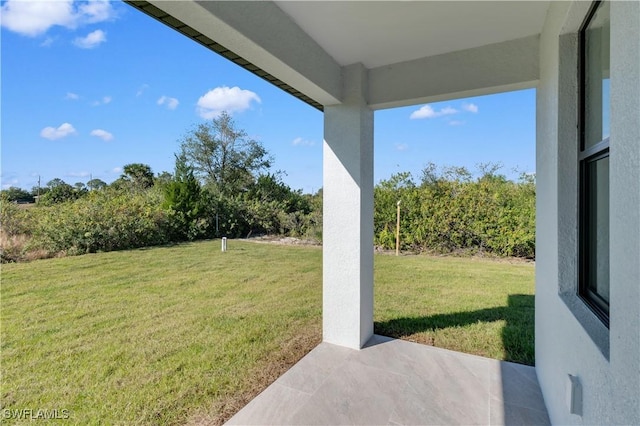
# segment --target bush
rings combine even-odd
[[[246,191],[231,195],[221,193],[215,188],[208,187],[203,191],[202,200],[208,225],[207,235],[234,237],[247,237],[253,235],[274,234],[310,238],[316,240],[321,238],[322,212],[321,192],[315,195],[304,195],[299,191],[293,190],[282,182],[279,175],[267,174],[259,177]]]
[[[186,163],[184,156],[176,156],[176,161],[175,172],[168,182],[162,185],[164,196],[164,200],[163,207],[168,210],[171,226],[171,231],[169,237],[172,241],[176,241],[193,240],[201,238],[207,234],[207,222],[203,215],[204,211],[202,205],[201,186],[194,176],[193,171]]]
[[[10,187],[7,189],[3,189],[0,193],[2,197],[9,201],[13,201],[23,203],[32,203],[35,201],[32,194],[20,188],[16,187]]]
[[[1,255],[3,262],[48,256],[128,249],[188,240],[225,236],[233,238],[264,234],[278,234],[322,241],[322,190],[314,195],[303,194],[285,185],[278,175],[262,175],[244,191],[233,194],[223,193],[212,187],[201,188],[191,172],[178,157],[175,176],[153,187],[134,191],[110,187],[99,191],[92,191],[78,199],[24,209],[9,201],[6,195],[0,199],[0,219],[2,224]],[[395,249],[396,203],[401,200],[401,249],[447,253],[460,251],[485,252],[501,256],[535,257],[535,180],[529,176],[522,176],[519,182],[513,182],[496,173],[497,167],[484,167],[476,179],[465,168],[446,168],[441,171],[431,164],[423,172],[421,181],[417,185],[410,173],[399,173],[379,183],[374,190],[374,244],[387,249]]]
[[[31,222],[27,210],[21,208],[14,202],[9,200],[8,195],[4,194],[0,197],[0,262],[15,262],[23,259],[25,253],[31,227]]]
[[[6,196],[2,195],[0,198],[0,228],[3,235],[12,236],[23,234],[28,234],[30,227],[27,211],[19,207],[19,205],[14,202],[9,200]]]
[[[503,256],[535,257],[535,184],[533,178],[523,176],[519,182],[513,182],[496,173],[497,167],[483,167],[481,176],[476,179],[464,168],[446,168],[439,174],[436,167],[431,165],[426,168],[419,186],[415,184],[410,174],[406,173],[397,174],[377,185],[374,192],[375,208],[374,216],[375,244],[387,249],[395,248],[396,212],[396,201],[401,200],[401,226],[400,239],[402,248],[418,251],[431,251],[445,253],[460,251],[485,252]]]
[[[76,254],[127,249],[168,243],[169,216],[162,208],[162,195],[157,189],[133,194],[122,193],[114,190],[92,191],[85,197],[75,201],[62,203],[54,206],[44,206],[33,209],[35,214],[34,220],[33,237],[29,245],[31,249],[42,249],[52,254],[57,253]]]

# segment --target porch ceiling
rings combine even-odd
[[[547,1],[302,1],[275,1],[276,5],[281,9],[328,53],[341,66],[361,62],[368,68],[373,68],[482,46],[540,34],[549,4]]]
[[[534,86],[538,78],[538,40],[551,1],[261,1],[204,1],[128,0],[127,2],[304,101],[317,108],[342,102],[342,67],[361,62],[369,71],[369,105],[375,109],[466,96],[470,96]]]

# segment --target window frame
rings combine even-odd
[[[579,89],[579,121],[578,168],[579,197],[578,204],[578,244],[579,248],[578,259],[578,296],[603,323],[609,329],[609,319],[610,305],[599,294],[589,289],[590,276],[589,261],[592,238],[590,228],[589,207],[593,190],[589,185],[590,177],[588,170],[590,164],[609,157],[610,147],[610,137],[607,137],[587,148],[587,136],[586,132],[587,110],[586,94],[587,88],[587,54],[586,33],[591,21],[605,0],[598,0],[593,2],[579,30],[579,71],[578,75]]]

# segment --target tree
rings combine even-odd
[[[79,195],[77,191],[70,185],[65,182],[62,179],[56,178],[48,182],[46,186],[50,189],[38,200],[44,204],[56,204],[77,199]]]
[[[163,171],[163,172],[157,174],[155,178],[155,185],[162,187],[163,187],[170,183],[173,179],[173,175],[167,171]]]
[[[47,186],[49,189],[53,189],[57,187],[67,185],[67,183],[61,179],[59,178],[55,178],[47,182]]]
[[[255,140],[248,138],[245,131],[237,128],[231,116],[223,111],[219,116],[210,121],[198,125],[185,136],[181,142],[181,154],[192,168],[197,177],[220,193],[227,195],[245,191],[256,180],[259,173],[269,168],[272,160],[264,146]]]
[[[87,183],[87,187],[91,190],[98,190],[103,189],[107,186],[106,182],[103,181],[97,178],[96,178],[89,180]]]
[[[88,192],[87,186],[84,183],[80,182],[76,182],[74,185],[74,187],[75,191],[79,194],[84,194]]]
[[[32,187],[31,192],[30,192],[33,197],[41,196],[43,195],[51,189],[47,187],[46,186],[42,187],[36,185]]]
[[[124,181],[129,182],[134,189],[145,189],[153,186],[154,180],[154,175],[150,166],[140,163],[132,163],[124,166],[123,169],[123,174],[119,177]]]
[[[276,202],[281,211],[288,213],[299,211],[307,215],[311,210],[310,202],[302,195],[301,190],[293,190],[281,180],[281,171],[273,174],[268,173],[259,175],[257,180],[249,189],[246,194],[247,199],[265,203]]]
[[[175,173],[172,179],[164,186],[165,200],[164,207],[170,209],[173,214],[174,231],[175,229],[177,239],[187,239],[192,240],[199,236],[198,219],[202,216],[201,189],[199,182],[195,177],[192,169],[187,163],[184,155],[175,155]]]
[[[34,197],[29,192],[18,187],[13,187],[13,186],[3,190],[2,189],[1,193],[7,201],[13,201],[17,202],[30,203],[34,202]]]

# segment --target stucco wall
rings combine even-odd
[[[541,40],[540,64],[541,68],[537,99],[537,176],[536,365],[539,379],[552,423],[557,424],[640,424],[640,119],[640,2],[611,2],[611,109],[610,200],[611,300],[610,330],[606,329],[575,295],[577,280],[577,129],[577,77],[576,66],[577,30],[589,7],[588,2],[557,2],[551,5]],[[571,414],[567,401],[568,374],[578,377],[582,390],[582,415]]]
[[[323,341],[360,350],[373,334],[373,138],[374,118],[372,110],[366,105],[367,89],[367,71],[360,63],[343,68],[344,92],[344,104],[325,107],[325,122],[323,152],[323,218]]]

